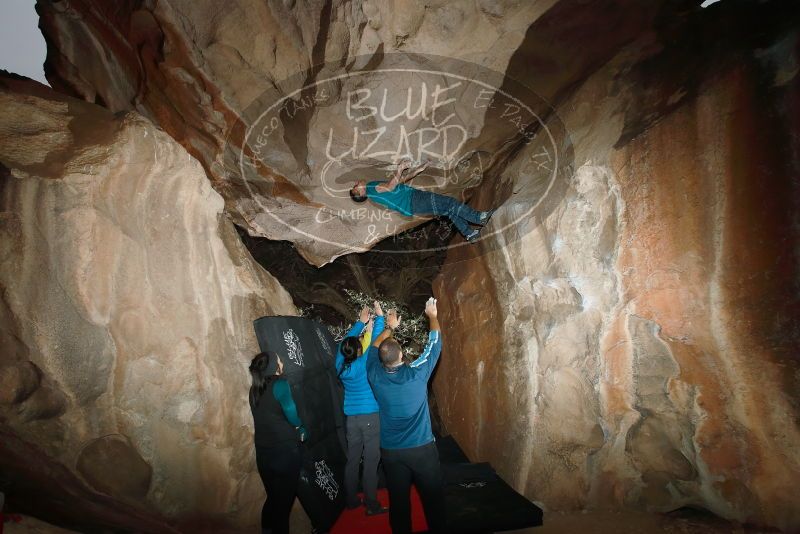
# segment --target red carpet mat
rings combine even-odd
[[[339,518],[330,531],[330,534],[391,534],[388,513],[372,516],[366,516],[365,512],[366,508],[362,506],[352,510],[344,509]],[[425,532],[427,527],[421,502],[416,490],[412,485],[411,497],[412,519],[412,532]],[[389,506],[388,494],[385,489],[379,489],[377,496],[382,506]]]

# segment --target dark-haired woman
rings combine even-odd
[[[269,351],[258,354],[252,361],[249,368],[252,380],[249,397],[249,402],[254,419],[256,458],[258,470],[267,493],[267,499],[262,508],[261,521],[262,533],[288,534],[290,513],[297,491],[302,461],[300,443],[306,439],[307,433],[299,417],[288,382],[282,378],[283,363],[276,353]]]
[[[365,306],[361,311],[359,319],[352,327],[339,346],[335,362],[338,374],[344,386],[344,412],[346,416],[347,460],[345,471],[345,491],[348,508],[353,509],[361,505],[357,493],[359,466],[362,455],[364,459],[362,484],[365,496],[366,514],[373,515],[388,512],[377,500],[377,470],[380,457],[380,429],[378,406],[366,377],[366,358],[360,337],[370,316],[369,308]],[[375,315],[372,336],[377,337],[384,329],[383,312],[377,300],[374,304]]]

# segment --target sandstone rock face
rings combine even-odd
[[[520,490],[549,509],[633,507],[666,512],[686,505],[702,507],[728,518],[794,530],[800,527],[800,502],[792,486],[800,473],[798,415],[798,323],[797,252],[798,168],[795,153],[799,86],[796,57],[797,33],[778,33],[772,41],[755,44],[745,29],[740,45],[729,48],[738,64],[711,54],[700,65],[689,59],[683,73],[654,79],[653,72],[668,73],[676,52],[648,35],[624,48],[557,107],[574,142],[576,171],[559,206],[540,220],[498,233],[482,250],[452,251],[434,287],[442,309],[444,349],[434,388],[443,421],[473,459],[490,461]],[[505,179],[513,181],[526,173],[524,152],[505,170]],[[498,211],[491,224],[499,227],[514,216],[514,205]],[[492,191],[483,191],[479,201],[488,202]]]
[[[253,262],[223,211],[224,201],[211,187],[200,164],[160,129],[133,111],[114,115],[107,110],[18,80],[2,78],[0,93],[0,283],[0,347],[0,463],[8,499],[15,507],[66,524],[151,531],[239,531],[256,526],[263,495],[252,452],[252,420],[247,403],[249,358],[258,350],[250,321],[264,314],[295,314],[291,298],[270,275]]]
[[[328,2],[125,2],[73,0],[37,4],[50,47],[46,70],[52,86],[116,112],[135,109],[159,125],[200,161],[231,217],[254,234],[292,241],[310,262],[320,265],[339,255],[371,246],[364,223],[336,215],[320,233],[318,214],[347,210],[349,199],[326,196],[319,186],[328,143],[342,154],[352,136],[352,119],[341,106],[355,90],[386,88],[390,81],[374,73],[393,62],[390,52],[442,54],[499,71],[526,84],[556,108],[541,115],[549,130],[566,129],[558,147],[570,178],[533,213],[527,210],[543,196],[538,144],[507,152],[509,134],[491,113],[470,111],[463,163],[487,158],[480,181],[466,179],[441,190],[468,199],[478,209],[501,205],[482,244],[466,248],[457,239],[435,288],[441,306],[445,349],[433,386],[443,422],[475,460],[489,460],[521,491],[550,510],[626,508],[666,511],[690,504],[729,518],[793,530],[800,528],[799,504],[793,484],[800,473],[798,426],[798,216],[797,111],[799,98],[796,14],[782,4],[721,2],[704,11],[696,5],[622,0],[603,2],[406,2],[396,1]],[[96,384],[42,374],[25,344],[0,375],[5,403],[31,399],[18,417],[31,421],[67,416],[81,398],[107,402],[109,392]],[[48,126],[25,145],[6,148],[23,165],[46,168],[54,164],[41,148],[68,143],[66,129]],[[294,93],[291,125],[281,123],[267,142],[251,141],[249,129],[271,100]],[[393,155],[337,159],[332,183],[342,188],[356,178],[380,176]],[[132,448],[153,470],[151,486],[160,483],[152,452],[126,428],[111,427],[79,439],[82,446],[108,435],[122,435],[96,450]],[[109,481],[108,491],[135,496],[147,475],[143,468],[135,480]],[[419,223],[392,217],[372,236],[378,238]],[[162,368],[130,364],[132,380],[156,380]],[[261,163],[249,169],[230,164],[231,147],[243,147],[246,156]],[[109,366],[102,350],[94,350],[87,370]],[[85,302],[109,302],[106,293],[92,285]],[[362,71],[368,74],[358,82],[330,79]],[[387,123],[371,116],[364,123],[376,131]],[[82,340],[104,348],[100,334]],[[453,112],[466,111],[462,92]],[[183,356],[194,349],[176,342]],[[108,305],[93,314],[106,317]]]
[[[471,78],[477,66],[494,70],[479,77],[499,85],[507,62],[531,23],[556,2],[460,0],[423,3],[393,0],[295,2],[243,0],[222,4],[211,1],[168,1],[113,4],[98,0],[72,0],[58,3],[38,2],[42,29],[51,47],[45,69],[54,87],[116,111],[135,109],[161,126],[201,162],[225,201],[228,213],[252,234],[291,241],[309,261],[319,266],[347,252],[366,250],[379,239],[421,223],[386,212],[371,232],[346,192],[357,178],[383,179],[388,166],[405,154],[421,159],[420,146],[430,142],[437,168],[426,185],[438,184],[444,172],[455,172],[456,164],[474,157],[477,149],[493,155],[514,133],[491,124],[467,102],[478,88],[450,78],[452,88],[438,94],[439,102],[455,99],[439,110],[439,117],[472,117],[462,128],[470,141],[455,153],[444,149],[445,128],[434,116],[436,87],[444,87],[441,76],[421,73],[421,69],[444,66],[408,54],[431,54],[471,62],[446,69]],[[396,91],[398,75],[388,74],[389,68],[415,69],[414,95]],[[359,100],[367,91],[374,97],[363,102],[360,113],[372,106],[377,113],[363,118],[352,116],[346,102]],[[391,118],[409,102],[414,110],[424,109],[427,117]],[[451,186],[440,190],[454,195],[476,184],[448,180]],[[419,135],[406,152],[400,126]],[[389,112],[377,116],[383,90],[390,92]],[[273,117],[268,110],[281,98],[283,103]],[[425,135],[443,137],[435,142]]]

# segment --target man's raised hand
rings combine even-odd
[[[374,312],[376,316],[383,316],[384,314],[380,304],[376,299],[374,302]]]
[[[369,307],[365,306],[364,306],[360,312],[359,321],[366,324],[370,317],[370,312]]]
[[[400,318],[397,314],[395,308],[388,311],[386,318],[386,325],[393,330],[395,330],[399,326],[400,322]]]
[[[425,314],[430,318],[436,318],[438,314],[437,305],[437,299],[431,297],[426,301],[425,310]]]
[[[365,328],[365,332],[369,333],[372,332],[373,328],[373,319],[370,319],[367,323]]]

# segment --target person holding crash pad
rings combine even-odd
[[[402,346],[391,335],[401,322],[394,309],[386,314],[386,329],[375,338],[367,356],[367,376],[379,408],[381,453],[390,501],[390,525],[394,534],[411,534],[410,486],[413,482],[419,492],[430,532],[441,533],[446,532],[444,486],[439,458],[431,426],[427,394],[427,385],[440,356],[442,343],[435,299],[431,298],[426,302],[425,313],[428,317],[430,327],[427,341],[419,357],[411,363],[404,363]]]
[[[261,534],[288,534],[290,513],[298,489],[302,460],[300,444],[307,440],[308,434],[298,414],[289,384],[283,377],[283,363],[276,353],[268,351],[257,355],[249,365],[252,381],[249,393],[249,402],[254,421],[256,458],[257,467],[267,493],[267,498],[262,508],[261,519]]]

